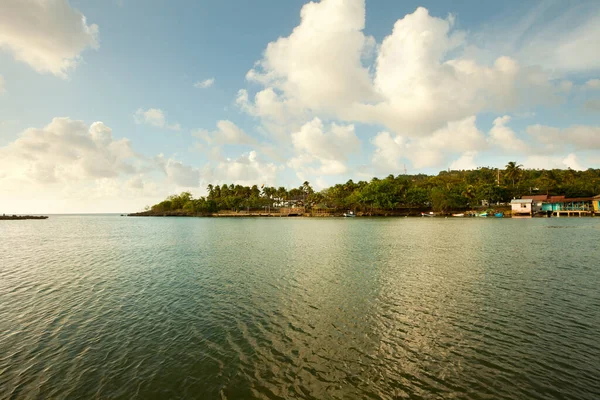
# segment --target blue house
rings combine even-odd
[[[542,204],[542,211],[551,213],[556,216],[579,216],[591,214],[593,207],[592,203],[594,199],[590,197],[584,198],[565,198],[565,196],[549,196],[548,200]]]

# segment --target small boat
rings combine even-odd
[[[497,213],[496,213],[493,215],[497,218],[503,218],[504,216],[505,215],[501,212]]]
[[[485,212],[478,215],[480,217],[486,217],[489,215],[487,214],[489,213]]]
[[[452,217],[463,217],[466,215],[463,213],[460,213],[456,214],[452,214]]]
[[[345,217],[356,217],[356,215],[353,211],[349,211],[345,213],[342,215]]]
[[[422,217],[432,217],[434,216],[433,212],[427,213],[421,212]]]

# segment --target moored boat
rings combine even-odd
[[[495,213],[494,216],[497,218],[502,218],[504,217],[504,213],[500,212],[499,213]]]
[[[348,211],[345,213],[343,213],[343,216],[346,217],[356,217],[356,214],[352,211]]]
[[[433,212],[427,213],[421,212],[422,217],[432,217],[434,216]]]
[[[452,214],[453,217],[463,217],[466,215],[463,213],[460,213],[456,214]]]
[[[482,217],[487,217],[488,215],[488,213],[486,212],[482,213],[481,213],[477,216]]]

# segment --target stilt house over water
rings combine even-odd
[[[594,213],[600,213],[600,195],[593,197],[567,198],[563,195],[559,196],[541,195],[535,195],[533,196],[525,196],[521,199],[515,199],[511,202],[513,214],[518,215],[528,214],[529,207],[526,205],[531,203],[530,210],[530,215],[534,215],[538,213],[550,216],[588,216]]]

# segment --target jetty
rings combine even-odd
[[[22,215],[6,215],[4,214],[0,216],[0,220],[31,220],[29,219],[37,220],[48,219],[48,216],[42,216]]]

